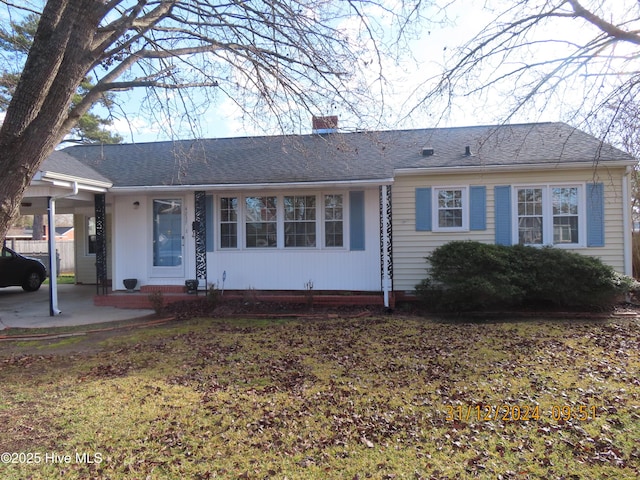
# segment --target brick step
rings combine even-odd
[[[148,294],[159,291],[163,293],[178,294],[186,293],[186,287],[183,285],[145,285],[140,287],[140,293],[144,294]]]

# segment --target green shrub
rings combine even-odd
[[[454,241],[438,248],[427,257],[430,277],[416,286],[416,296],[432,310],[461,311],[527,307],[588,309],[610,305],[632,288],[633,279],[617,274],[610,266],[603,264],[599,259],[551,247],[538,248],[518,245],[514,246],[502,246],[469,241]]]

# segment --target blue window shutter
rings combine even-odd
[[[415,218],[416,231],[432,231],[432,205],[431,188],[416,188],[415,193]]]
[[[587,247],[605,247],[605,241],[604,206],[604,187],[603,183],[587,183],[586,200],[587,226]]]
[[[470,230],[486,230],[486,186],[470,186]]]
[[[349,191],[349,202],[350,216],[349,220],[350,228],[350,250],[355,251],[365,250],[365,210],[364,191]]]
[[[499,245],[512,245],[512,226],[511,203],[511,186],[494,186],[495,218],[495,243]]]
[[[211,253],[214,249],[213,247],[214,243],[214,218],[213,214],[214,206],[213,196],[207,194],[205,201],[205,210],[206,232],[206,251]]]

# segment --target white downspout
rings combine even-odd
[[[622,189],[624,206],[623,211],[623,247],[624,269],[624,275],[633,276],[632,253],[632,239],[631,216],[630,180],[630,175],[634,169],[630,166],[627,166],[623,176]]]
[[[55,200],[77,195],[78,193],[78,184],[74,180],[73,185],[73,189],[71,193],[55,197],[48,197],[48,225],[49,223],[48,234],[49,264],[49,273],[50,277],[49,290],[49,296],[50,316],[58,315],[62,312],[58,309],[57,268],[57,262],[55,232]]]

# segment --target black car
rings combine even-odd
[[[16,286],[20,286],[26,291],[37,291],[47,276],[46,269],[42,262],[36,259],[26,257],[4,246],[0,256],[0,287]]]

